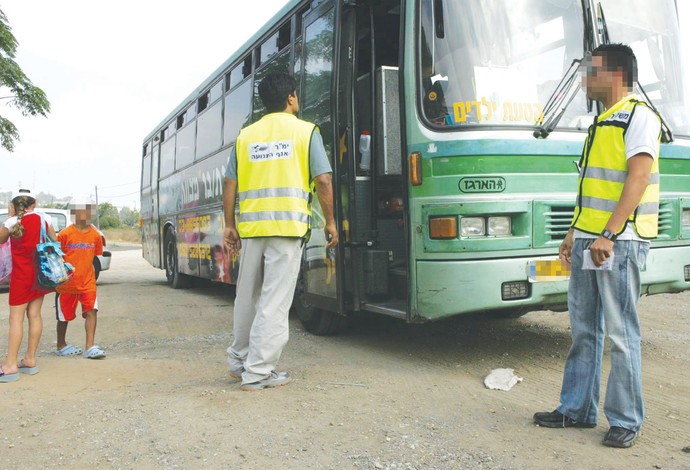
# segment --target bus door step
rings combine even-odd
[[[365,303],[361,304],[361,309],[367,311],[375,313],[382,314],[402,319],[407,319],[407,302],[403,301],[388,301],[390,302],[370,303]]]

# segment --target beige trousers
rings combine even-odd
[[[242,377],[242,384],[252,383],[268,377],[275,368],[289,337],[288,317],[300,268],[303,245],[303,239],[274,237],[243,239],[234,309],[234,341],[227,351],[229,364],[234,369],[245,368]]]

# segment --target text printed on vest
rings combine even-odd
[[[284,159],[291,159],[293,156],[293,144],[292,140],[283,140],[277,141],[248,144],[249,162],[257,162]]]

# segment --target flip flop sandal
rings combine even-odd
[[[37,365],[33,367],[29,367],[24,365],[23,360],[21,360],[18,366],[18,372],[30,375],[34,375],[38,373],[39,371],[39,366]]]
[[[63,348],[59,350],[58,350],[54,353],[59,356],[71,356],[80,354],[84,351],[83,350],[82,348],[78,348],[72,345],[73,344],[68,344]]]
[[[106,354],[104,350],[97,345],[94,345],[85,352],[83,353],[83,357],[89,359],[100,359],[105,358]]]
[[[0,383],[5,383],[14,382],[18,380],[19,378],[19,373],[7,374],[6,375],[0,366]]]

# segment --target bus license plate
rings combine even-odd
[[[545,260],[532,260],[528,262],[529,282],[543,282],[547,281],[551,282],[568,280],[571,274],[571,267],[559,259],[551,259]]]

